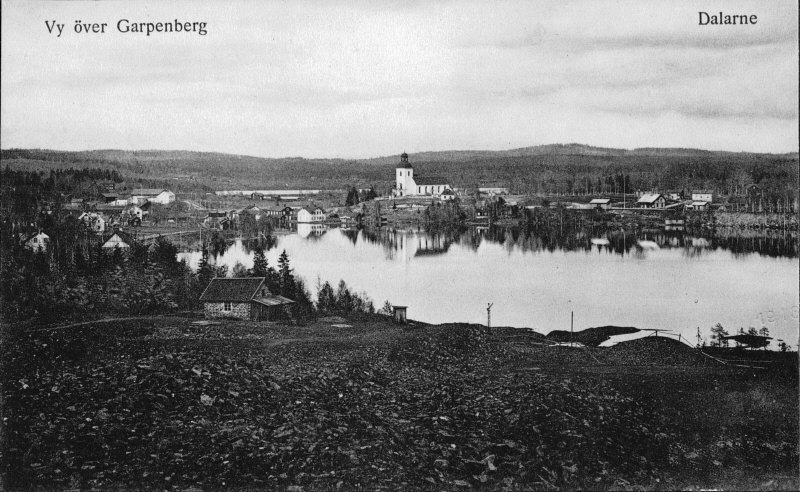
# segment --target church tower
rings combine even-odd
[[[396,182],[395,193],[399,196],[404,196],[412,194],[415,194],[416,186],[413,176],[413,168],[408,161],[408,154],[404,152],[401,155],[400,163],[396,166]]]

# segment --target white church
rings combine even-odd
[[[453,191],[451,187],[444,178],[436,177],[428,177],[414,176],[413,168],[408,161],[408,153],[402,153],[400,162],[396,168],[396,184],[394,192],[396,196],[439,196],[447,190]]]

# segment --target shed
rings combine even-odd
[[[271,294],[265,285],[265,277],[248,277],[244,278],[214,278],[200,296],[200,300],[204,305],[204,313],[206,318],[233,318],[257,320],[271,320],[282,319],[290,317],[288,307],[295,301],[278,295]]]
[[[403,324],[407,323],[407,306],[393,306],[393,319],[395,323]]]
[[[610,206],[611,200],[607,198],[595,198],[590,201],[590,205],[594,208],[599,209],[606,209],[610,208]]]

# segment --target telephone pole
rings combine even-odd
[[[488,303],[487,308],[487,328],[489,332],[491,329],[491,309],[493,305],[493,303]]]

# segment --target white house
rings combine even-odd
[[[79,216],[78,219],[80,221],[90,229],[97,233],[103,233],[106,229],[106,220],[103,215],[95,212],[85,212]]]
[[[137,204],[141,204],[143,200],[149,201],[153,203],[164,204],[168,204],[175,201],[175,194],[169,190],[163,189],[134,189],[131,194],[131,203]]]
[[[709,191],[693,191],[691,197],[692,201],[704,202],[713,203],[713,192]]]
[[[601,209],[605,210],[610,208],[611,199],[606,198],[597,198],[590,201],[591,208]]]
[[[644,208],[664,208],[666,204],[666,198],[661,194],[643,194],[637,202],[637,206]]]
[[[408,161],[408,155],[404,152],[401,156],[400,164],[396,168],[396,184],[394,192],[398,196],[439,196],[445,189],[453,189],[444,178],[436,177],[430,177],[414,176],[414,172],[413,168]]]
[[[440,199],[443,201],[455,200],[456,196],[454,192],[454,191],[448,188],[443,191],[440,195]]]
[[[102,248],[111,250],[116,249],[126,250],[130,249],[133,239],[127,234],[120,231],[116,231],[108,240],[106,240],[102,246]]]
[[[47,251],[50,241],[50,237],[44,233],[40,232],[29,236],[23,239],[25,247],[34,251]]]
[[[297,222],[302,223],[309,223],[313,222],[313,212],[304,206],[303,208],[299,209],[297,213]]]

